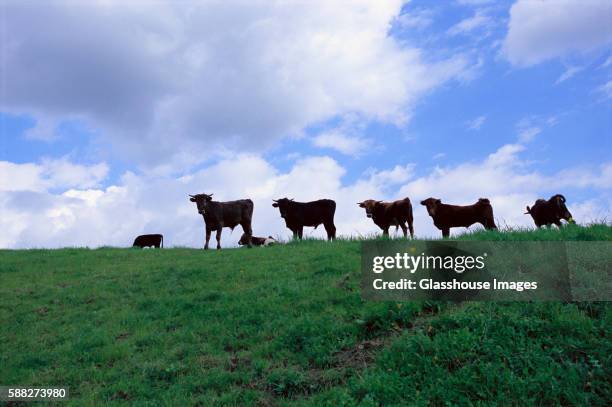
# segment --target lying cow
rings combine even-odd
[[[570,213],[565,204],[566,200],[564,196],[557,193],[548,200],[538,199],[532,207],[527,206],[525,214],[529,214],[533,219],[535,224],[538,228],[545,225],[548,226],[554,224],[560,227],[562,219],[570,223],[575,223]]]
[[[277,243],[277,241],[271,236],[266,237],[268,238],[252,236],[250,240],[252,245],[259,246],[268,246]],[[241,247],[248,244],[248,237],[244,232],[238,243]]]
[[[252,201],[248,199],[224,202],[212,201],[212,194],[198,194],[196,195],[190,195],[190,202],[196,202],[198,211],[204,218],[206,234],[204,249],[208,249],[211,232],[216,231],[217,250],[221,249],[220,241],[223,227],[228,227],[233,230],[239,223],[245,234],[250,237],[252,234],[251,224],[254,205]],[[247,242],[248,247],[251,247],[250,238]]]
[[[159,234],[147,234],[145,235],[141,235],[137,236],[133,243],[133,247],[137,247],[142,248],[148,247],[163,248],[163,235]]]
[[[358,204],[360,207],[365,209],[367,217],[372,219],[374,223],[382,229],[384,236],[389,236],[389,226],[396,226],[396,231],[399,225],[402,229],[404,237],[407,237],[407,230],[406,223],[407,223],[411,238],[414,238],[413,219],[413,210],[409,197],[404,199],[391,202],[387,202],[372,200],[366,200]]]
[[[442,231],[443,238],[450,236],[450,227],[468,227],[475,223],[480,223],[487,229],[497,229],[494,220],[492,207],[489,200],[485,198],[480,198],[477,203],[472,205],[462,206],[443,204],[440,199],[433,198],[429,198],[421,201],[421,205],[426,206],[428,213],[433,219],[435,226]]]
[[[323,199],[310,202],[295,202],[293,199],[283,198],[278,200],[274,200],[273,207],[279,208],[281,216],[285,221],[287,227],[293,232],[294,238],[298,237],[302,239],[304,226],[313,227],[318,227],[318,225],[323,224],[327,233],[328,240],[335,239],[336,235],[336,228],[334,224],[334,217],[336,206],[335,200]]]

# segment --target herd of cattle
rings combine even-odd
[[[204,249],[208,249],[211,232],[216,231],[217,249],[221,249],[220,241],[223,227],[227,227],[233,230],[238,224],[244,230],[238,244],[247,246],[258,245],[268,245],[276,241],[270,236],[266,238],[253,236],[251,227],[254,204],[250,199],[223,202],[213,201],[212,194],[190,195],[190,201],[196,203],[198,212],[204,217],[206,235]],[[322,224],[327,232],[328,240],[335,239],[336,233],[334,218],[336,207],[335,200],[325,199],[309,202],[296,202],[292,199],[283,198],[273,201],[272,206],[279,209],[280,215],[285,221],[286,227],[293,232],[294,238],[303,238],[303,227],[317,227]],[[444,204],[440,199],[429,198],[420,202],[427,210],[437,228],[441,230],[443,237],[449,237],[451,227],[468,227],[479,222],[487,229],[497,229],[494,220],[493,209],[488,199],[480,198],[475,204],[463,206]],[[390,202],[367,200],[357,204],[365,209],[367,217],[372,219],[375,224],[382,229],[383,235],[388,236],[390,226],[401,227],[405,238],[409,229],[411,238],[414,238],[413,211],[410,198]],[[525,214],[530,214],[537,227],[555,225],[561,227],[561,219],[573,223],[573,218],[565,204],[566,198],[558,193],[547,200],[538,199],[532,207],[527,206]],[[132,246],[141,247],[163,247],[163,236],[159,234],[137,236]]]

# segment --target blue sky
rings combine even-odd
[[[256,203],[255,234],[289,236],[270,201],[288,195],[302,201],[326,197],[338,200],[337,227],[344,236],[378,232],[355,204],[364,199],[395,199],[409,195],[414,205],[417,236],[438,236],[419,201],[432,195],[450,203],[467,204],[484,195],[492,200],[496,217],[502,225],[530,226],[522,209],[537,198],[563,192],[579,223],[610,219],[612,176],[611,138],[612,120],[612,5],[606,1],[489,1],[485,0],[271,4],[264,2],[214,4],[194,1],[179,4],[159,2],[128,6],[112,1],[102,3],[53,1],[39,8],[24,2],[3,2],[2,89],[0,96],[0,223],[5,232],[0,247],[36,247],[126,245],[139,233],[164,233],[170,245],[201,246],[202,220],[185,197],[187,193],[212,192],[221,199],[253,198]],[[240,235],[226,233],[224,244],[233,246]]]

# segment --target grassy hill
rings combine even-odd
[[[275,247],[216,251],[188,249],[141,250],[116,248],[9,251],[0,251],[0,384],[70,386],[71,398],[67,405],[98,405],[103,402],[137,405],[367,405],[442,405],[448,402],[459,405],[608,405],[612,399],[610,307],[607,303],[516,303],[366,302],[359,297],[360,241],[303,241]],[[467,235],[463,239],[498,240],[612,240],[612,226],[595,226],[505,233],[483,232]]]

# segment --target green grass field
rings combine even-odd
[[[360,241],[306,241],[266,248],[215,250],[178,249],[146,250],[105,248],[94,250],[83,249],[0,251],[0,385],[70,386],[71,399],[61,404],[78,406],[108,403],[138,405],[364,405],[550,405],[605,406],[612,402],[612,347],[610,306],[606,303],[512,303],[366,302],[360,298]],[[462,239],[497,240],[612,240],[612,226],[596,225],[588,227],[571,226],[558,230],[475,233]]]

